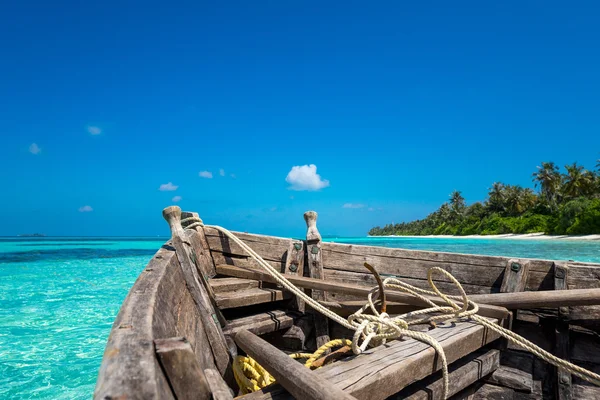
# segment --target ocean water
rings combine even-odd
[[[162,238],[0,238],[0,399],[86,399],[91,397],[104,348],[112,323],[126,294],[145,265],[166,239]],[[439,251],[595,262],[600,262],[600,242],[472,239],[388,238],[334,238],[329,241]]]

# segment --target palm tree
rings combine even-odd
[[[533,174],[533,180],[538,188],[538,185],[540,188],[540,193],[552,210],[556,210],[558,203],[558,197],[560,192],[562,181],[561,175],[557,166],[552,162],[542,162],[542,167],[538,166],[538,171]]]
[[[582,182],[581,195],[586,196],[591,196],[595,194],[600,180],[598,175],[597,175],[592,171],[584,170],[582,178]]]
[[[494,182],[488,193],[488,199],[486,203],[488,209],[493,212],[504,212],[505,208],[505,185],[499,182]]]
[[[522,214],[531,208],[535,203],[536,197],[532,190],[528,188],[523,188],[517,185],[507,185],[505,189],[505,202],[506,212],[511,216],[517,216]]]
[[[450,198],[451,209],[453,213],[455,218],[461,218],[464,213],[466,207],[466,203],[460,191],[454,191],[451,193]]]
[[[565,168],[567,170],[567,174],[563,176],[564,182],[563,191],[566,197],[575,198],[583,195],[588,184],[589,177],[586,176],[586,172],[582,166],[578,166],[576,162],[570,165],[566,165]]]

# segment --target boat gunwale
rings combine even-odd
[[[165,242],[141,272],[123,302],[112,326],[105,348],[95,387],[94,394],[94,399],[117,398],[134,394],[140,398],[173,398],[170,387],[156,358],[153,340],[155,335],[154,318],[157,312],[158,293],[172,263],[178,262],[174,250],[169,246],[169,242]]]

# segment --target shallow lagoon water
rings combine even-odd
[[[0,238],[0,399],[82,399],[91,397],[106,340],[113,321],[125,296],[142,269],[166,238]],[[412,249],[592,262],[600,262],[600,242],[548,240],[398,238],[332,238],[327,240],[342,243],[364,244]]]

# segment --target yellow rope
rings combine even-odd
[[[428,269],[428,281],[432,290],[421,289],[394,278],[388,278],[383,281],[385,287],[408,293],[426,302],[430,307],[394,317],[377,311],[373,302],[379,296],[379,288],[375,287],[370,291],[365,305],[346,320],[314,300],[290,282],[286,278],[246,244],[225,228],[218,226],[206,226],[216,229],[226,235],[243,249],[284,288],[303,300],[312,308],[343,326],[355,332],[351,345],[354,354],[360,354],[369,346],[378,346],[389,340],[407,336],[431,345],[439,355],[442,363],[444,399],[448,397],[448,369],[447,360],[442,346],[432,337],[424,333],[410,330],[409,325],[432,321],[468,317],[549,363],[600,387],[600,375],[559,358],[511,331],[491,322],[485,318],[477,315],[478,305],[469,299],[461,284],[447,271],[438,267]],[[437,288],[432,278],[435,273],[442,274],[454,284],[461,296],[446,295]],[[438,306],[424,295],[441,297],[448,306]],[[407,318],[421,315],[425,317],[407,322]],[[255,388],[267,380],[259,376]],[[373,315],[363,313],[369,308]],[[250,364],[256,367],[258,363]],[[461,305],[454,301],[459,300]]]
[[[233,364],[234,376],[239,387],[243,394],[257,391],[275,382],[275,378],[251,357],[243,356],[237,356]],[[329,349],[336,347],[351,345],[351,341],[346,339],[336,339],[328,342],[323,345],[313,353],[294,353],[289,356],[294,359],[307,359],[304,365],[308,368],[312,367],[313,362],[319,358]]]

